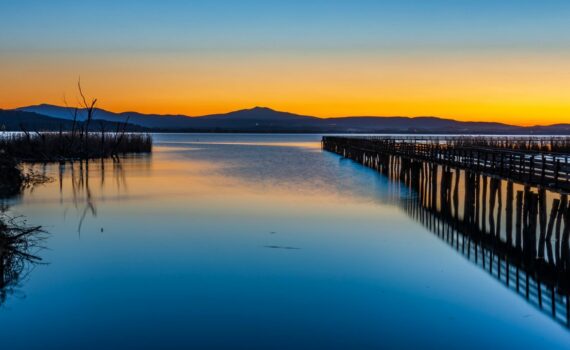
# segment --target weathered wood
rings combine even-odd
[[[375,137],[341,137],[325,136],[322,143],[324,149],[341,154],[345,157],[353,151],[388,154],[409,158],[425,160],[444,165],[482,171],[491,175],[498,175],[514,181],[526,183],[532,185],[541,185],[551,190],[570,192],[570,166],[567,155],[559,152],[570,152],[570,138],[525,140],[516,140],[505,142],[491,138],[450,137],[446,138],[397,138]]]

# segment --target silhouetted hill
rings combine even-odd
[[[7,131],[60,131],[58,130],[67,131],[73,129],[73,121],[65,119],[49,117],[48,116],[35,113],[16,110],[0,110],[0,129]],[[113,131],[120,127],[122,128],[123,123],[119,123],[100,120],[94,120],[91,124],[89,129],[95,131],[106,130]],[[146,131],[147,129],[137,125],[127,124],[126,131]],[[76,127],[81,127],[84,122],[78,122]]]
[[[94,119],[108,121],[118,123],[123,123],[128,119],[128,123],[150,128],[156,128],[163,127],[165,122],[170,128],[174,129],[187,127],[187,116],[177,115],[166,115],[162,116],[154,115],[147,115],[135,112],[114,113],[102,109],[96,108],[94,114]],[[32,112],[55,118],[73,120],[74,116],[75,108],[64,107],[46,104],[41,104],[16,109],[22,111]],[[87,117],[87,113],[85,109],[78,109],[77,120],[84,121]]]
[[[124,122],[128,117],[129,123],[157,131],[200,132],[304,132],[327,133],[475,133],[498,134],[530,134],[534,133],[549,134],[570,134],[570,124],[561,124],[549,126],[521,127],[501,123],[485,122],[463,122],[450,119],[434,117],[375,117],[371,116],[330,118],[320,118],[277,111],[262,106],[228,113],[193,117],[181,115],[167,115],[145,114],[134,112],[115,113],[99,109],[94,113],[94,118],[111,122]],[[53,118],[72,119],[74,109],[63,107],[43,104],[35,106],[24,107],[17,110],[39,113]],[[85,110],[80,110],[78,115],[80,120],[84,120],[87,116]]]

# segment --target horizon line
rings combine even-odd
[[[197,118],[215,115],[220,115],[229,114],[242,111],[249,111],[257,109],[264,109],[279,113],[285,113],[305,117],[310,117],[322,119],[357,118],[405,118],[409,119],[426,118],[434,118],[442,120],[447,120],[466,123],[476,123],[499,124],[520,127],[546,127],[560,125],[570,125],[570,123],[536,124],[513,124],[502,121],[466,120],[459,119],[455,117],[446,117],[435,115],[431,115],[427,114],[423,115],[349,115],[324,116],[305,114],[296,112],[292,112],[276,109],[259,104],[253,107],[233,109],[228,111],[197,115],[192,115],[180,113],[165,113],[141,112],[134,110],[128,110],[118,111],[101,107],[94,107],[97,109],[115,114],[135,113],[140,115],[166,117],[176,117]],[[84,110],[84,107],[80,107],[64,106],[56,104],[46,103],[40,103],[12,108],[6,108],[0,107],[0,110],[20,110],[26,108],[45,106],[74,109]]]

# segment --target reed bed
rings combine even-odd
[[[119,132],[115,133],[99,132],[101,133],[89,132],[76,133],[72,132],[56,132],[54,133],[27,133],[7,134],[0,138],[0,151],[4,157],[26,162],[55,162],[115,157],[130,153],[150,153],[152,149],[152,137],[147,134]]]

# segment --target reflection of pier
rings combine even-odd
[[[479,231],[470,230],[469,226],[460,221],[451,220],[440,213],[434,212],[422,206],[419,201],[411,199],[402,203],[407,213],[472,262],[475,263],[509,288],[543,311],[551,315],[555,319],[570,328],[570,315],[568,290],[559,288],[560,281],[565,279],[564,274],[559,272],[552,264],[527,264],[522,256],[503,242],[486,235]]]
[[[500,166],[495,169],[486,161],[485,166],[451,166],[452,162],[442,161],[437,152],[434,156],[435,162],[426,161],[424,155],[417,157],[412,154],[391,153],[393,148],[370,148],[369,143],[374,139],[356,139],[354,146],[349,138],[325,138],[322,143],[324,148],[359,162],[405,184],[415,194],[410,198],[399,199],[406,212],[467,258],[480,266],[512,290],[560,322],[570,328],[570,209],[566,190],[568,183],[568,168],[559,166],[556,181],[552,182],[554,172],[544,176],[543,183],[535,173],[524,180],[525,176],[515,175],[521,168],[508,171]],[[566,159],[562,153],[554,155],[547,152],[529,151],[535,159]],[[447,154],[453,154],[453,150],[446,150]]]

